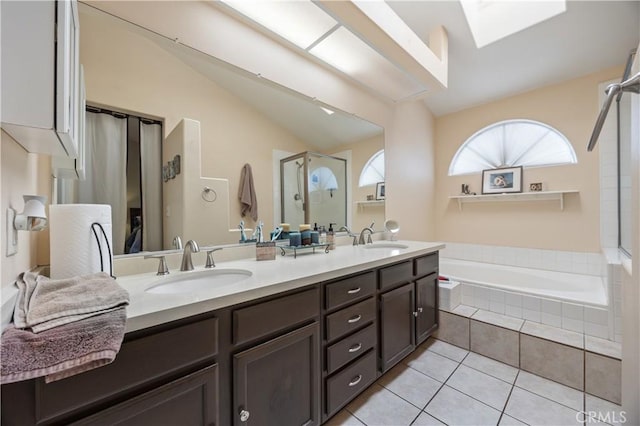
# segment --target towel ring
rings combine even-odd
[[[211,188],[207,187],[204,187],[204,188],[201,195],[203,200],[207,202],[212,202],[216,201],[217,197],[217,195],[216,191]]]

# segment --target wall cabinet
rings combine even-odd
[[[2,128],[28,151],[45,154],[74,157],[78,156],[78,148],[80,92],[79,73],[79,24],[76,0],[34,1],[23,1],[1,2],[1,22],[2,88],[1,100],[2,106]]]
[[[437,286],[438,255],[431,254],[309,286],[127,334],[119,354],[112,364],[48,384],[42,378],[2,386],[2,423],[10,425],[113,425],[179,424],[184,425],[274,425],[281,426],[318,425],[325,422],[372,384],[382,374],[409,354],[438,327]]]

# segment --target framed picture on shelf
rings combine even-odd
[[[482,175],[482,194],[518,193],[522,191],[522,166],[517,167],[504,168],[483,170]]]
[[[378,182],[376,186],[376,200],[384,200],[385,198],[385,182]]]

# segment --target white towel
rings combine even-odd
[[[129,297],[128,292],[118,285],[113,278],[103,272],[77,277],[55,280],[30,272],[25,272],[19,276],[16,282],[19,290],[14,311],[14,322],[17,329],[30,328],[35,334],[49,329],[103,313],[128,305]]]

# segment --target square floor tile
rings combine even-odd
[[[437,354],[431,351],[424,350],[420,348],[404,360],[403,363],[439,381],[444,383],[446,380],[457,367],[458,363],[450,359]]]
[[[424,412],[422,412],[416,420],[412,424],[412,426],[446,426],[446,425],[430,415]]]
[[[521,421],[531,425],[577,425],[581,424],[578,419],[579,415],[579,411],[571,409],[567,407],[517,387],[514,387],[504,412],[508,415]]]
[[[519,370],[514,367],[492,359],[472,352],[470,352],[468,356],[464,359],[463,364],[497,378],[512,384],[514,383]]]
[[[502,411],[512,389],[512,385],[464,365],[461,365],[447,381],[446,385],[464,393],[496,409]]]
[[[366,426],[344,408],[343,410],[339,412],[328,421],[324,426]]]
[[[469,351],[437,339],[430,338],[421,346],[430,351],[434,352],[458,362],[461,362],[469,352]]]
[[[490,425],[496,425],[500,418],[500,411],[494,409],[456,390],[445,385],[426,407],[425,412],[449,425],[471,425],[475,426]]]
[[[377,384],[373,384],[358,397],[347,406],[347,410],[358,419],[367,425],[372,426],[409,426],[419,414],[421,410],[412,405],[390,391]]]
[[[505,414],[503,414],[500,420],[499,425],[500,426],[527,426],[527,424],[520,421],[509,416]]]
[[[404,399],[420,409],[424,408],[426,405],[436,393],[442,385],[442,383],[404,364],[399,364],[378,379],[377,383],[381,385]]]
[[[591,418],[600,422],[616,426],[626,423],[626,416],[623,416],[622,412],[623,410],[621,406],[602,399],[588,394],[585,394],[585,410]]]
[[[583,411],[583,405],[584,393],[580,391],[532,374],[522,370],[519,374],[515,384],[519,387],[539,395],[578,411]]]

